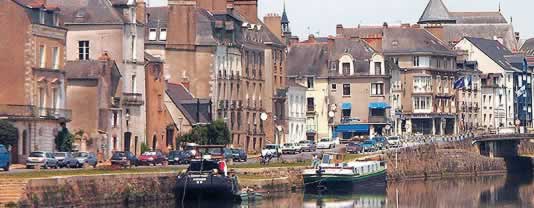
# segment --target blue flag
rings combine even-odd
[[[454,84],[454,89],[461,89],[465,88],[465,81],[464,77],[461,77],[461,78],[455,81]]]

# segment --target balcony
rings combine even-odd
[[[144,105],[143,95],[140,93],[123,93],[123,105],[132,106],[139,106]]]
[[[64,120],[71,121],[72,111],[67,109],[49,108],[42,108],[30,105],[0,105],[0,117],[7,117],[12,119],[16,119],[18,118],[22,119],[27,118],[38,118],[51,119]]]
[[[341,124],[351,124],[360,123],[360,119],[359,118],[343,117],[342,117],[340,121]]]
[[[307,113],[315,113],[315,106],[313,105],[307,105]]]

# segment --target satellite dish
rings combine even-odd
[[[262,114],[261,112],[260,119],[263,121],[267,120],[268,116],[264,111]]]
[[[336,115],[335,114],[333,111],[329,111],[328,116],[332,118]]]

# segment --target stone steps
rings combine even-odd
[[[19,201],[21,197],[25,194],[26,186],[28,182],[27,180],[18,180],[4,179],[0,179],[0,206],[1,208],[3,204],[11,203],[9,202],[13,202],[15,203]]]

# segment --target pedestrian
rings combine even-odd
[[[319,165],[319,159],[317,155],[315,154],[314,153],[312,161],[312,165],[314,169],[318,169],[317,168]]]

